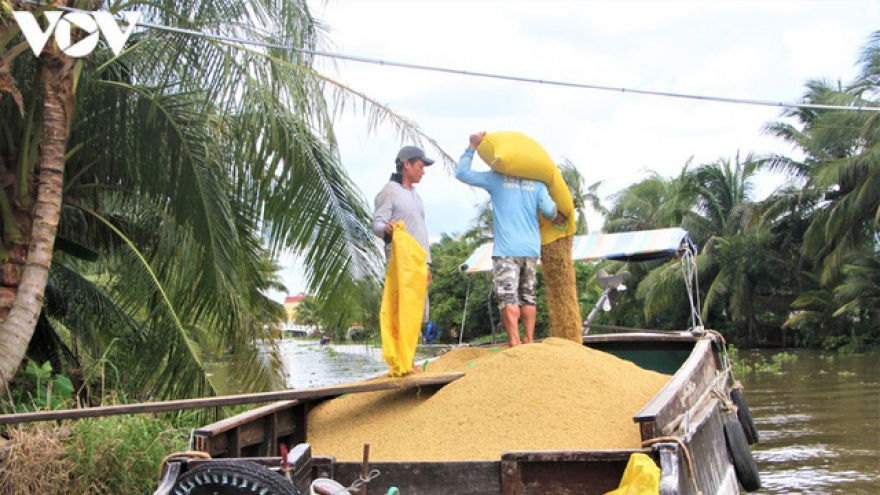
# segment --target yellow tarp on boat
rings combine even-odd
[[[618,488],[607,493],[604,495],[659,495],[660,491],[660,469],[650,457],[645,454],[639,453],[635,453],[631,455]]]

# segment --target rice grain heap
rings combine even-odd
[[[631,419],[668,381],[669,376],[642,369],[630,362],[565,339],[550,338],[540,343],[502,349],[474,348],[455,349],[428,364],[426,374],[464,372],[465,376],[438,389],[431,387],[418,390],[384,391],[345,395],[318,405],[309,415],[307,437],[315,456],[334,456],[340,461],[361,461],[365,442],[370,444],[370,458],[374,461],[435,461],[498,460],[502,452],[514,450],[577,450],[628,449],[640,447],[639,428]]]

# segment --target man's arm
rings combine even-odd
[[[484,188],[488,188],[490,182],[489,177],[493,174],[490,172],[476,172],[471,169],[474,154],[482,139],[486,132],[482,132],[470,136],[469,141],[469,145],[460,159],[456,172],[456,178],[465,183],[470,185]]]
[[[554,224],[561,225],[566,222],[566,218],[558,209],[556,204],[551,197],[545,184],[541,182],[537,182],[538,186],[538,203],[539,209],[544,217],[553,222]]]
[[[375,207],[372,222],[372,229],[375,235],[380,238],[384,238],[391,233],[391,219],[393,208],[393,193],[387,187],[382,189],[375,199]]]
[[[539,210],[546,219],[553,220],[557,215],[558,211],[557,206],[550,195],[548,189],[544,183],[539,181],[535,181],[538,198],[538,206]]]

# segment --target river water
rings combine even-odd
[[[788,351],[796,358],[781,362],[779,371],[746,371],[736,377],[744,383],[746,399],[759,431],[760,442],[752,447],[764,488],[754,493],[784,495],[880,495],[880,356],[846,356],[808,351]],[[321,346],[318,342],[286,340],[279,343],[289,388],[317,387],[372,377],[385,373],[388,369],[381,357],[381,350],[360,344]],[[764,351],[741,352],[739,358],[753,369],[772,361],[772,353]],[[431,350],[420,349],[416,361],[431,357]]]
[[[297,340],[289,339],[278,341],[279,352],[286,372],[286,385],[290,388],[307,388],[324,386],[364,379],[387,373],[389,368],[383,360],[381,349],[363,344],[336,344],[322,345],[316,340]],[[421,346],[416,355],[416,362],[430,358],[441,345],[432,349]]]
[[[760,442],[752,447],[764,488],[757,493],[796,495],[859,495],[880,494],[880,356],[842,355],[809,351],[789,351],[797,359],[781,362],[781,372],[747,372],[737,377],[743,382],[746,398],[759,431]],[[762,351],[744,353],[739,357],[752,365],[769,362],[771,353]]]

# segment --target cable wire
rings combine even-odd
[[[786,102],[767,100],[699,95],[618,87],[507,75],[401,62],[301,48],[295,46],[214,34],[193,30],[145,22],[137,22],[137,26],[150,29],[191,36],[212,40],[294,52],[315,56],[361,63],[406,69],[427,71],[535,84],[593,90],[609,91],[654,96],[726,103],[787,108],[880,112],[880,107],[864,105],[830,105],[810,103]],[[60,6],[55,6],[60,11],[89,13],[82,9]],[[26,3],[42,6],[47,4],[30,0]]]

